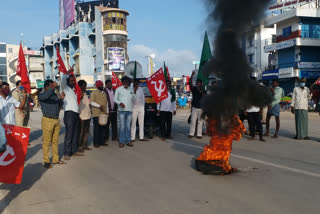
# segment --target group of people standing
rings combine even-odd
[[[263,135],[263,127],[262,120],[263,108],[253,106],[245,111],[247,118],[249,126],[249,133],[250,137],[249,140],[255,140],[256,133],[259,133],[259,141],[265,141],[264,136],[270,136],[269,128],[270,130],[270,121],[273,116],[275,117],[276,127],[274,135],[271,137],[275,138],[279,138],[280,122],[281,100],[284,96],[284,91],[279,85],[278,80],[273,80],[273,84],[271,90],[272,95],[273,99],[271,104],[267,107],[266,120],[266,131]],[[298,86],[294,88],[291,103],[291,112],[295,115],[295,119],[296,135],[293,139],[302,140],[309,140],[308,131],[308,102],[311,100],[312,96],[308,87],[306,87],[306,78],[301,78],[298,82]]]

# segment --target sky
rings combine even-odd
[[[128,32],[130,41],[128,44],[128,52],[130,60],[136,60],[142,64],[145,74],[147,67],[147,59],[145,56],[152,54],[156,55],[155,61],[156,69],[160,68],[165,60],[172,76],[180,77],[183,75],[190,75],[194,66],[191,61],[200,59],[204,33],[207,29],[206,23],[207,13],[205,6],[202,0],[163,0],[159,1],[139,0],[120,0],[120,8],[129,11],[128,24]],[[57,32],[59,29],[59,0],[1,0],[0,9],[0,20],[1,25],[0,38],[0,42],[12,44],[18,44],[21,39],[22,32],[25,45],[34,49],[39,49],[42,45],[44,36]]]

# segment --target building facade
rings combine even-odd
[[[8,82],[11,88],[15,88],[15,83],[21,78],[16,75],[17,65],[20,45],[8,44],[4,43],[0,43],[0,80],[3,81]],[[27,47],[23,47],[26,61],[27,68],[29,73],[29,77],[31,84],[31,88],[35,89],[37,87],[35,82],[44,80],[44,68],[43,63],[44,65],[43,57],[40,51],[31,50]]]
[[[266,27],[263,25],[259,24],[244,33],[243,34],[241,40],[241,47],[245,53],[247,57],[249,64],[252,66],[253,70],[252,76],[258,78],[256,79],[261,79],[262,77],[262,73],[266,68],[268,65],[268,53],[265,53],[264,48],[266,41],[275,34],[276,30],[275,26]]]
[[[320,77],[320,10],[318,7],[317,1],[308,1],[308,4],[298,5],[293,8],[286,9],[274,16],[268,17],[265,21],[266,27],[276,25],[277,27],[276,33],[271,40],[267,41],[263,50],[268,54],[269,63],[268,68],[263,72],[262,79],[266,81],[277,78],[287,94],[296,86],[298,78],[307,77],[309,85]]]
[[[65,29],[44,38],[43,45],[45,72],[45,78],[50,79],[59,80],[60,76],[56,62],[57,58],[56,48],[58,48],[61,56],[67,68],[74,66],[77,79],[82,79],[87,81],[89,87],[93,87],[95,80],[104,80],[114,72],[121,76],[124,72],[124,67],[128,61],[127,44],[128,40],[127,21],[128,12],[115,7],[119,6],[118,1],[102,0],[100,1],[83,2],[76,5],[78,15],[75,22]],[[110,8],[110,2],[113,3]]]

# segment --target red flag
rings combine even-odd
[[[122,84],[118,77],[116,76],[114,72],[112,72],[112,85],[114,90],[118,89],[117,88],[122,86]]]
[[[64,74],[68,73],[67,72],[67,69],[66,68],[59,52],[58,46],[56,46],[57,58],[57,64],[59,71],[63,73]]]
[[[28,145],[30,132],[29,128],[20,127],[11,125],[3,125],[4,129],[5,128],[7,140],[7,150],[0,154],[0,183],[20,184],[21,182],[24,166]]]
[[[64,74],[67,74],[67,70],[65,66],[63,61],[59,52],[58,46],[56,46],[57,58],[57,65],[60,72]],[[80,87],[78,85],[77,81],[75,81],[75,92],[77,96],[77,101],[79,105],[81,101],[81,92],[82,92]],[[75,77],[74,72],[73,74],[73,70],[70,75]]]
[[[320,77],[316,82],[317,85],[320,85]]]
[[[168,97],[167,84],[166,86],[165,76],[162,68],[155,73],[147,79],[147,85],[152,96],[154,100],[157,104]]]
[[[19,55],[18,60],[17,71],[17,75],[21,77],[21,85],[23,86],[27,93],[31,93],[31,89],[30,82],[27,69],[25,58],[21,42],[20,44]]]

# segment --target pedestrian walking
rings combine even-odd
[[[130,78],[126,77],[123,77],[121,81],[122,81],[123,86],[120,87],[116,89],[115,93],[114,102],[119,105],[118,106],[120,122],[119,147],[122,148],[126,145],[131,147],[135,145],[131,142],[131,135],[130,128],[131,130],[132,113],[132,109],[133,99],[135,99],[135,95],[132,88],[130,87],[129,86],[130,82]]]
[[[30,116],[30,96],[28,93],[27,95],[25,104],[21,110],[20,109],[16,109],[15,112],[16,125],[19,126],[28,126],[28,124]],[[12,93],[11,92],[13,98],[20,102],[22,102],[25,98],[23,90],[25,88],[21,85],[21,81],[20,80],[16,82],[16,89],[13,90]]]
[[[15,111],[16,109],[20,111],[22,111],[23,108],[25,104],[27,95],[26,94],[25,90],[22,91],[23,95],[23,98],[21,102],[18,101],[11,96],[8,94],[10,94],[10,90],[9,85],[7,82],[0,82],[0,122],[4,124],[16,125],[15,115]]]
[[[273,115],[275,117],[276,125],[276,129],[275,133],[273,137],[276,138],[278,138],[279,134],[280,124],[280,112],[281,108],[280,103],[283,96],[284,98],[284,91],[280,86],[279,88],[279,84],[278,80],[273,80],[273,86],[271,90],[273,96],[273,100],[271,104],[268,108],[267,116],[266,121],[266,132],[265,136],[269,136],[270,120]]]
[[[63,75],[61,83],[62,93],[65,97],[64,104],[64,119],[65,129],[64,154],[64,159],[69,161],[71,156],[83,156],[83,154],[77,152],[80,132],[79,123],[80,125],[79,110],[79,105],[77,100],[77,96],[75,92],[75,87],[76,79],[74,75],[71,75],[72,69],[70,69],[67,74]]]
[[[168,80],[166,82],[168,90],[168,97],[162,101],[158,104],[157,105],[157,109],[158,113],[160,116],[160,126],[161,136],[161,140],[170,139],[172,138],[171,133],[172,123],[172,119],[175,114],[176,116],[176,101],[172,94],[169,92],[171,92],[170,87],[171,89],[171,82],[172,81]]]
[[[62,94],[60,99],[55,92],[56,86],[57,88],[57,83],[50,80],[46,80],[44,84],[44,91],[39,94],[39,100],[41,108],[43,114],[41,123],[43,135],[43,143],[42,147],[43,151],[43,160],[45,168],[52,168],[50,160],[50,146],[52,151],[52,164],[64,164],[64,162],[60,160],[59,155],[58,148],[60,128],[61,129],[59,118],[59,113],[63,105],[64,94]]]
[[[114,101],[115,92],[112,86],[112,81],[110,80],[106,80],[105,83],[106,89],[105,87],[105,92],[107,97],[108,109],[109,114],[108,121],[106,127],[105,137],[105,141],[107,141],[109,140],[110,132],[110,124],[111,126],[111,137],[112,141],[117,141],[117,113],[118,107],[116,103]]]
[[[196,129],[197,126],[197,132],[196,134],[197,138],[201,139],[202,137],[203,122],[204,122],[201,116],[203,111],[202,112],[200,101],[201,103],[201,100],[205,95],[206,94],[204,90],[203,89],[203,85],[201,80],[199,78],[196,82],[196,86],[192,86],[192,82],[191,81],[190,85],[192,88],[192,95],[193,99],[192,100],[191,119],[191,123],[189,131],[189,136],[187,137],[191,138],[194,137]]]
[[[263,137],[262,117],[262,109],[258,107],[252,106],[252,107],[246,110],[245,113],[247,116],[249,126],[250,138],[247,140],[255,140],[256,131],[257,133],[258,131],[260,141],[265,142],[265,141]]]
[[[81,89],[82,93],[81,101],[79,106],[80,126],[80,135],[78,149],[79,152],[82,153],[86,150],[91,150],[88,145],[88,138],[90,133],[90,129],[91,115],[90,103],[86,90],[87,85],[86,81],[82,80],[81,79],[78,83],[78,84]]]
[[[295,88],[294,88],[292,97],[291,110],[293,114],[295,114],[296,135],[294,138],[299,140],[303,139],[308,140],[310,139],[308,135],[308,101],[311,100],[311,96],[309,88],[306,87],[306,78],[303,78],[299,80],[299,86]]]
[[[139,140],[142,141],[146,141],[144,138],[144,127],[145,107],[145,96],[143,91],[144,90],[139,87],[139,80],[134,80],[134,89],[135,99],[133,99],[132,117],[131,132],[131,142],[134,142],[136,137],[136,127],[137,121],[138,119],[139,129]]]

